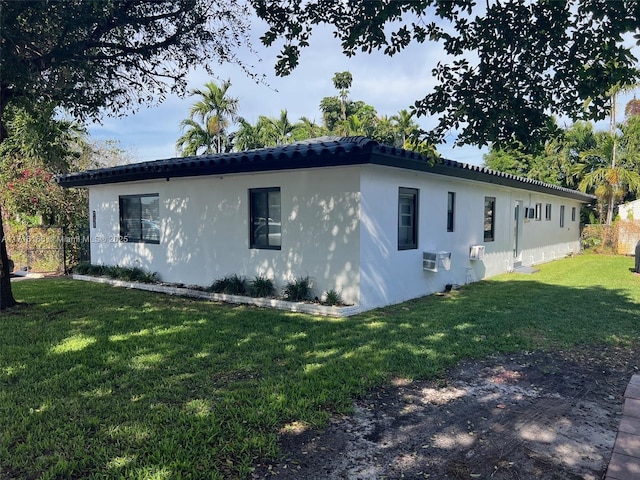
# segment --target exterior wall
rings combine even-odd
[[[618,206],[618,214],[621,220],[627,220],[634,221],[632,220],[640,221],[640,200],[637,200],[624,204]]]
[[[110,265],[139,266],[158,273],[163,281],[205,286],[226,275],[239,274],[251,279],[258,274],[273,278],[280,289],[288,281],[308,275],[313,279],[318,297],[331,288],[340,291],[346,302],[359,304],[359,176],[357,167],[345,167],[338,169],[304,170],[177,179],[90,186],[90,216],[96,211],[96,228],[91,228],[91,263]],[[282,250],[249,249],[249,188],[281,187]],[[161,234],[159,244],[119,242],[119,195],[141,194],[159,193]]]
[[[373,165],[363,167],[361,186],[362,190],[361,267],[361,305],[366,309],[399,302],[444,290],[446,284],[463,284],[510,271],[519,260],[526,266],[566,256],[570,251],[577,252],[580,244],[579,219],[580,203],[573,200],[478,182]],[[418,230],[418,249],[398,250],[397,242],[398,224],[398,192],[400,187],[419,189]],[[423,251],[451,252],[451,270],[424,271],[422,265]],[[484,242],[484,196],[496,197],[495,226],[495,241]],[[447,192],[456,193],[454,231],[447,232]],[[514,257],[515,235],[515,203],[520,202],[521,219],[519,223],[521,252],[518,259]],[[535,208],[535,202],[542,203],[542,221],[523,219],[526,206]],[[469,252],[471,245],[485,245],[485,254],[483,260],[470,261]],[[559,227],[559,205],[565,205],[565,228]],[[548,221],[544,220],[545,203],[552,203],[552,218]],[[571,207],[576,207],[576,221],[571,221]]]
[[[510,271],[518,264],[528,266],[563,257],[579,250],[579,201],[486,183],[377,165],[355,166],[189,178],[92,186],[90,190],[90,216],[96,211],[96,227],[92,229],[91,259],[96,264],[139,266],[158,273],[167,282],[206,286],[225,275],[236,274],[251,278],[262,275],[275,279],[278,288],[298,277],[309,275],[314,281],[318,297],[331,288],[340,291],[346,302],[358,305],[364,310],[395,303],[444,290],[446,284],[464,284]],[[160,196],[160,245],[119,242],[119,195],[156,193]],[[249,249],[249,188],[281,187],[282,250]],[[418,249],[398,250],[398,195],[400,187],[419,189],[418,226]],[[451,252],[451,269],[434,272],[422,270],[423,251]],[[496,199],[494,241],[484,242],[484,199],[487,195]],[[456,193],[454,232],[447,232],[447,192]],[[469,250],[472,245],[484,245],[485,253],[483,260],[469,260]],[[524,218],[526,208],[535,208],[536,203],[542,203],[541,220]],[[565,224],[560,228],[559,213],[561,204],[565,206]],[[552,204],[552,220],[545,220],[546,203]],[[516,225],[519,232],[519,255],[515,257]],[[520,220],[515,222],[515,204],[519,204]],[[570,220],[573,206],[576,210],[576,221]]]

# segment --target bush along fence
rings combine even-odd
[[[636,245],[640,239],[640,221],[618,220],[611,225],[585,225],[581,236],[582,248],[587,250],[591,249],[597,252],[608,252],[625,255],[634,255]]]

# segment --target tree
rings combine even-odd
[[[604,2],[593,0],[577,0],[565,2],[510,0],[477,4],[475,0],[457,0],[335,1],[325,0],[264,2],[251,0],[259,16],[268,23],[268,29],[261,39],[267,47],[279,39],[285,40],[276,67],[276,74],[286,75],[296,67],[301,49],[308,45],[315,25],[330,24],[346,55],[381,50],[388,55],[394,55],[413,42],[439,41],[450,59],[434,67],[433,73],[438,83],[433,90],[413,105],[414,114],[438,116],[438,124],[427,136],[436,144],[452,129],[459,130],[457,144],[494,145],[499,148],[515,140],[525,145],[532,141],[540,144],[551,135],[549,119],[554,114],[579,119],[603,119],[608,111],[609,90],[613,85],[634,85],[639,77],[635,58],[623,43],[623,34],[637,31],[640,20],[640,5],[638,1]],[[587,111],[583,107],[588,97],[592,100]]]
[[[231,145],[229,126],[237,120],[238,99],[227,95],[227,91],[231,87],[231,83],[228,79],[219,86],[213,82],[206,83],[204,89],[195,89],[191,91],[191,95],[200,97],[190,108],[189,117],[181,122],[181,128],[187,131],[176,141],[176,147],[182,155],[196,155],[200,153],[210,154],[215,153],[222,153],[229,150]]]
[[[8,115],[7,129],[10,135],[0,146],[0,183],[3,187],[0,196],[3,205],[12,213],[41,217],[43,223],[47,225],[66,225],[71,218],[76,217],[78,206],[86,216],[86,208],[81,207],[83,195],[78,199],[78,192],[65,191],[53,181],[53,175],[79,170],[78,166],[88,145],[86,141],[86,131],[75,122],[67,120],[55,119],[52,106],[42,105],[39,111],[31,113],[21,108],[12,108]]]
[[[35,110],[35,101],[50,103],[64,109],[78,119],[98,118],[104,113],[121,114],[142,104],[163,100],[168,93],[184,91],[186,74],[195,65],[204,65],[210,69],[211,61],[240,63],[235,54],[239,45],[248,45],[246,30],[247,8],[238,2],[211,0],[121,0],[90,2],[82,0],[53,1],[41,0],[20,1],[0,0],[0,25],[2,54],[0,60],[0,143],[6,139],[5,112],[8,105],[21,105]],[[16,303],[11,291],[7,251],[0,214],[0,311]]]
[[[636,116],[640,116],[640,100],[636,99],[634,95],[634,98],[627,103],[625,107],[625,114],[627,117]]]
[[[343,72],[336,72],[332,79],[334,86],[339,92],[340,104],[341,104],[342,118],[343,121],[347,119],[346,110],[346,106],[348,98],[349,93],[349,89],[352,83],[352,75],[348,70]]]
[[[280,111],[280,116],[276,118],[268,117],[269,127],[267,131],[268,141],[267,145],[270,146],[282,145],[290,143],[293,141],[293,133],[295,130],[295,126],[290,121],[288,117],[288,113],[286,109]]]
[[[399,111],[397,115],[392,116],[390,120],[392,121],[400,137],[400,145],[404,145],[410,137],[417,136],[419,129],[417,124],[413,119],[413,113],[405,109]]]
[[[613,212],[616,205],[625,195],[628,190],[636,193],[640,193],[640,174],[626,166],[633,165],[638,165],[640,160],[640,151],[623,150],[616,153],[618,142],[614,135],[606,132],[598,132],[596,148],[582,153],[584,164],[583,168],[585,173],[579,185],[580,190],[585,191],[593,190],[593,193],[597,196],[601,211],[606,211],[605,223],[609,226],[613,220]],[[614,158],[619,159],[614,163]]]
[[[299,120],[295,125],[295,129],[293,133],[294,137],[296,141],[320,137],[328,134],[328,130],[324,127],[315,123],[315,121],[303,116]]]
[[[243,118],[238,119],[239,128],[235,134],[234,139],[234,146],[237,151],[241,151],[265,147],[263,137],[261,132],[260,125],[252,125]]]

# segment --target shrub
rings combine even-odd
[[[232,295],[246,295],[247,291],[247,287],[246,278],[233,274],[214,281],[212,285],[209,287],[209,291],[216,293],[222,293]]]
[[[262,276],[256,276],[251,283],[249,288],[249,292],[252,297],[269,297],[274,295],[275,291],[275,286],[273,280]]]
[[[95,276],[105,276],[114,279],[144,283],[156,283],[160,280],[157,272],[148,272],[139,267],[126,267],[103,265],[94,265],[87,263],[80,263],[74,267],[73,272],[77,274]]]
[[[342,305],[343,304],[343,300],[340,293],[333,289],[330,290],[325,293],[325,297],[324,304],[332,306],[338,305]]]
[[[308,275],[305,277],[300,277],[291,282],[287,283],[283,291],[285,299],[292,301],[300,301],[311,300],[313,291],[312,283]]]

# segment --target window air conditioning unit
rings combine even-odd
[[[450,270],[451,262],[451,253],[449,252],[439,251],[441,252],[423,252],[423,270],[428,271],[437,272],[441,270]]]
[[[475,245],[470,247],[469,259],[472,260],[481,260],[484,258],[485,246],[481,245]]]

